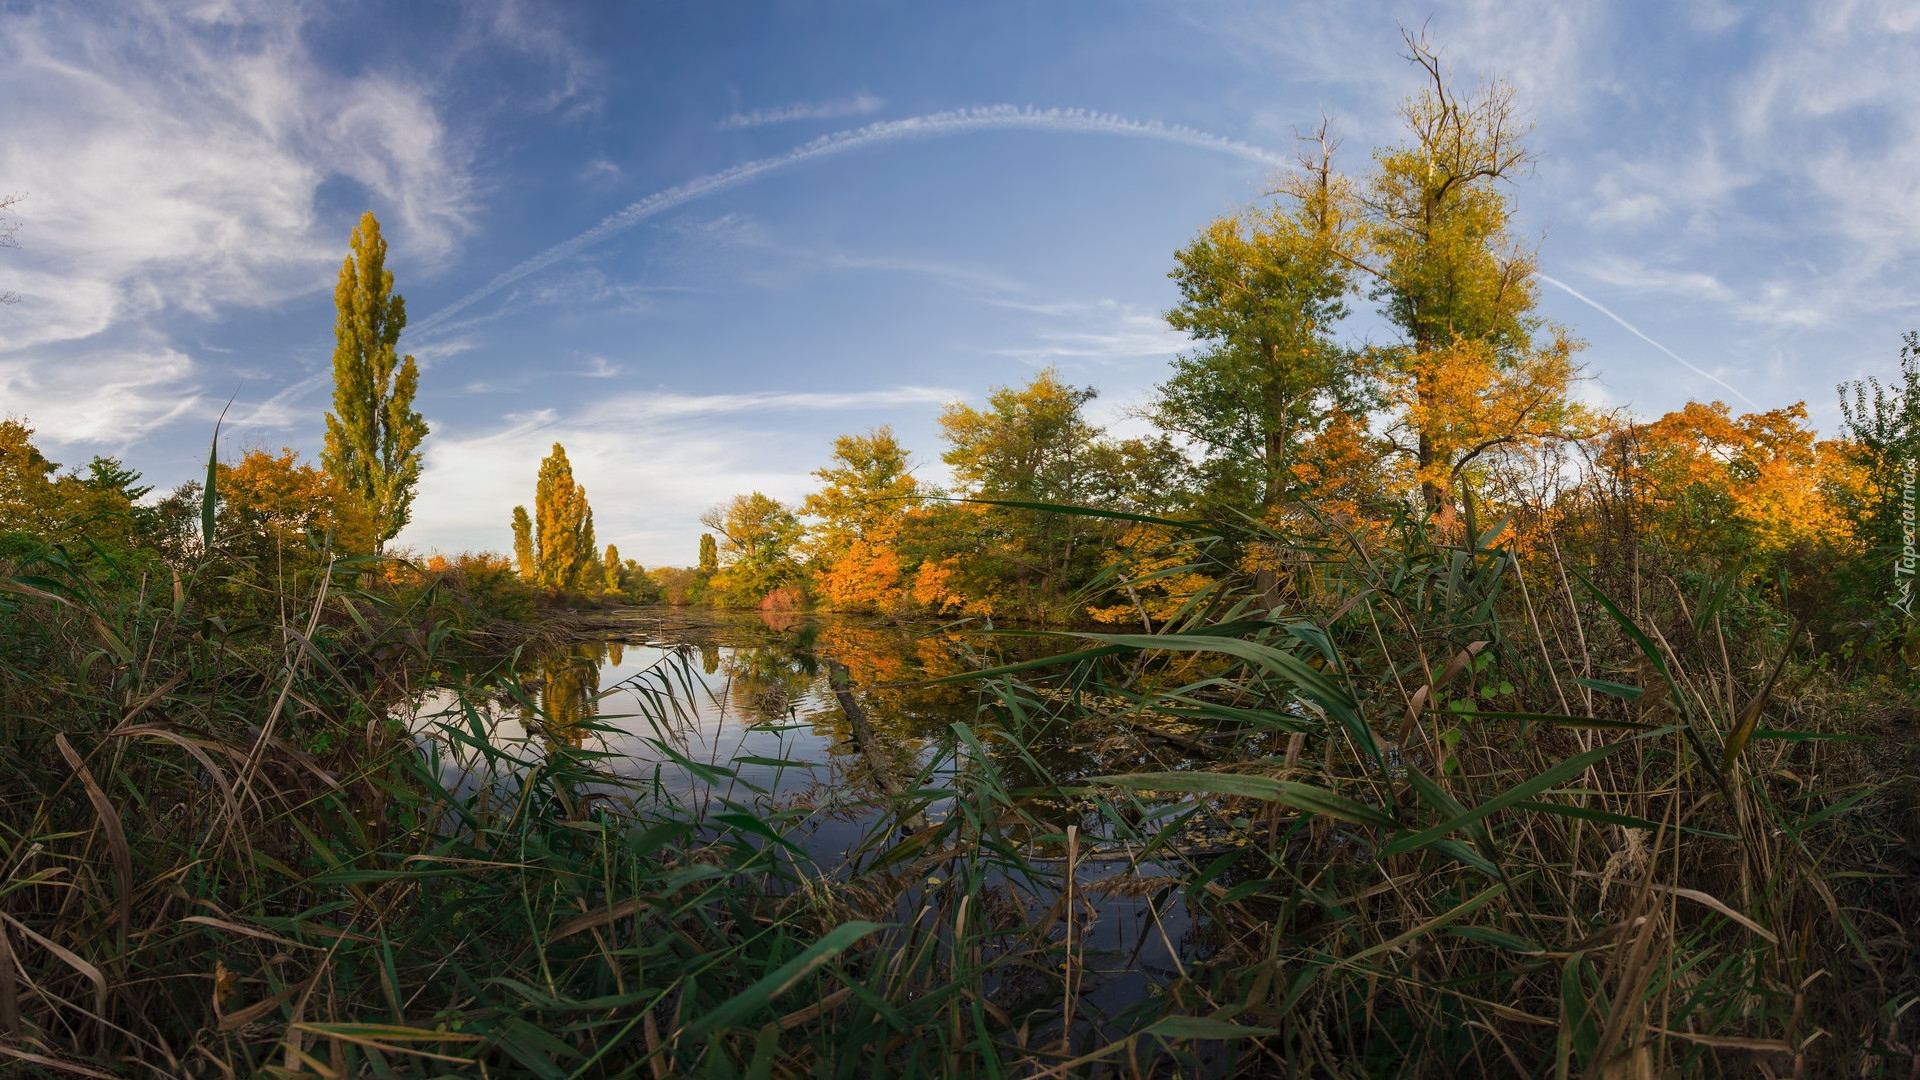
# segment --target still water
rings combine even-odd
[[[456,790],[482,783],[474,758],[446,729],[481,724],[494,744],[522,747],[521,761],[535,761],[556,739],[603,756],[603,767],[654,795],[700,811],[745,810],[760,816],[791,815],[788,836],[824,873],[846,874],[898,837],[879,816],[885,774],[906,787],[933,762],[921,785],[941,789],[955,744],[954,724],[990,728],[977,684],[924,685],[927,681],[1014,659],[980,636],[845,617],[777,614],[728,617],[663,608],[621,612],[594,639],[524,657],[518,670],[524,697],[504,692],[486,701],[431,700],[419,711],[421,737],[439,754],[444,779]],[[1087,1005],[1117,1007],[1137,999],[1193,952],[1192,923],[1181,899],[1147,887],[1159,870],[1147,865],[1129,874],[1125,888],[1110,887],[1139,845],[1104,843],[1088,834],[1074,878],[1092,907],[1081,939],[1087,951]],[[832,664],[844,665],[856,704],[876,736],[864,752],[828,678]],[[1070,743],[1037,750],[1055,775],[1086,774],[1085,748]],[[1026,852],[1036,867],[1060,875],[1066,867],[1055,844]],[[1059,828],[1082,819],[1072,806],[1059,806]],[[937,823],[948,807],[935,800],[925,814]]]

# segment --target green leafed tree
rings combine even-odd
[[[760,492],[752,492],[710,509],[700,521],[719,533],[722,541],[718,553],[719,569],[710,583],[716,598],[726,606],[745,607],[756,605],[775,589],[798,583],[803,574],[795,553],[804,532],[795,514],[784,504]]]
[[[334,408],[326,417],[325,445],[321,456],[324,467],[365,504],[376,525],[376,545],[382,547],[407,524],[421,466],[420,445],[429,428],[412,406],[418,383],[418,370],[413,356],[397,357],[396,346],[406,322],[404,298],[393,293],[393,275],[384,268],[387,247],[375,216],[368,211],[350,236],[350,251],[341,268],[335,293]]]
[[[716,538],[710,533],[703,533],[700,538],[698,560],[698,572],[704,576],[711,577],[718,569],[718,550]]]
[[[1332,142],[1324,125],[1311,142],[1318,152],[1302,158],[1302,170],[1283,179],[1277,205],[1254,207],[1213,221],[1178,255],[1172,273],[1182,299],[1165,317],[1169,325],[1192,336],[1198,347],[1175,360],[1173,376],[1160,386],[1149,413],[1160,428],[1187,436],[1203,451],[1207,495],[1234,505],[1271,508],[1293,495],[1300,478],[1295,468],[1308,443],[1342,413],[1364,412],[1364,385],[1354,352],[1335,341],[1332,328],[1345,314],[1352,273],[1345,251],[1349,237],[1347,183],[1331,171]]]

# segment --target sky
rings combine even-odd
[[[1424,28],[1463,86],[1494,75],[1515,85],[1539,164],[1512,189],[1520,234],[1539,244],[1542,311],[1586,340],[1584,399],[1649,418],[1696,398],[1754,411],[1803,401],[1823,432],[1837,429],[1836,382],[1896,370],[1901,334],[1920,320],[1920,11],[1911,3],[1082,2],[612,3],[0,3],[0,194],[16,194],[17,248],[0,254],[0,374],[0,415],[24,418],[54,461],[117,455],[164,489],[201,471],[219,417],[222,454],[288,446],[315,457],[329,406],[334,283],[353,223],[369,208],[380,218],[410,322],[400,345],[423,369],[417,406],[432,427],[413,521],[396,542],[421,552],[509,548],[511,507],[530,502],[539,460],[561,440],[593,504],[599,537],[648,565],[692,563],[703,510],[741,491],[799,500],[839,435],[890,423],[932,482],[941,480],[938,411],[1052,367],[1099,392],[1092,416],[1124,434],[1185,341],[1165,326],[1173,253],[1211,219],[1262,198],[1308,128],[1331,116],[1344,170],[1364,173],[1373,150],[1403,140],[1396,107],[1421,84],[1399,35]],[[1387,333],[1364,300],[1342,332],[1357,342]]]

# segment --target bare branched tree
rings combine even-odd
[[[22,224],[12,211],[13,207],[25,199],[25,194],[10,194],[0,195],[0,248],[19,248],[17,234]],[[0,291],[0,304],[8,304],[17,303],[20,299],[19,293],[8,291]]]

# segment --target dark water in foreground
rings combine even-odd
[[[617,615],[600,638],[523,658],[519,675],[548,722],[529,721],[525,707],[507,696],[475,707],[495,742],[524,745],[530,760],[553,737],[608,755],[608,768],[692,809],[748,808],[759,815],[796,810],[801,824],[789,835],[826,874],[846,874],[897,837],[878,818],[879,768],[907,784],[927,763],[951,760],[955,723],[988,728],[975,683],[931,687],[914,684],[1010,659],[981,637],[835,616],[726,616],[661,609],[638,609]],[[1142,878],[1158,872],[1145,866],[1115,889],[1132,849],[1087,838],[1074,879],[1093,909],[1074,932],[1086,949],[1084,1003],[1096,1010],[1118,1008],[1147,994],[1161,974],[1174,975],[1193,952],[1192,922],[1177,892],[1154,903]],[[831,661],[843,665],[888,761],[870,762],[855,743],[851,726],[828,681]],[[472,757],[424,723],[420,733],[437,744],[447,780],[457,786],[473,784]],[[1049,771],[1080,772],[1086,765],[1072,744],[1054,748],[1030,747]],[[1067,865],[1056,842],[1027,852],[1036,869],[1058,877]],[[426,702],[422,717],[440,710],[459,710],[454,700]],[[937,822],[948,808],[936,801],[926,815]],[[1061,806],[1061,829],[1078,815]],[[945,787],[939,768],[925,785]]]

